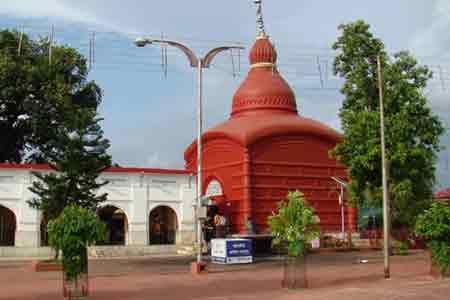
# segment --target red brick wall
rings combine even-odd
[[[299,190],[303,192],[307,200],[316,210],[321,220],[321,227],[323,231],[339,231],[341,227],[341,214],[338,199],[339,194],[336,188],[336,183],[329,177],[334,176],[346,178],[345,168],[329,156],[329,151],[334,148],[334,144],[314,136],[282,136],[267,138],[257,143],[252,146],[252,183],[253,213],[257,228],[261,232],[267,230],[267,217],[275,211],[278,202],[286,197],[288,191]],[[345,223],[349,222],[346,217]]]

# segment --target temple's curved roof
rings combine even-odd
[[[297,114],[297,107],[294,93],[288,84],[281,76],[276,67],[277,54],[273,46],[268,37],[264,36],[257,39],[250,52],[249,57],[251,68],[246,78],[236,92],[233,99],[231,118],[243,116],[250,114],[253,115],[256,113],[267,114],[280,111],[288,112],[292,114]]]
[[[248,75],[234,95],[230,119],[210,129],[203,134],[202,142],[217,138],[228,138],[243,146],[248,147],[263,138],[280,135],[310,135],[317,136],[335,143],[341,142],[341,137],[338,132],[317,121],[299,116],[294,92],[278,71],[276,65],[277,53],[268,36],[263,32],[257,38],[250,52],[249,58],[251,66]],[[189,157],[196,148],[195,142],[185,151],[185,158]]]

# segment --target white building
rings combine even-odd
[[[108,193],[108,200],[98,209],[98,215],[108,226],[108,237],[104,244],[110,246],[123,246],[108,248],[120,249],[136,249],[141,254],[152,253],[152,249],[164,249],[193,244],[195,232],[194,213],[193,204],[195,200],[195,177],[185,170],[175,170],[132,168],[114,168],[109,169],[102,174],[100,179],[107,179],[110,183],[99,190],[98,193]],[[32,172],[52,172],[47,165],[36,165],[0,164],[0,256],[38,256],[49,251],[46,245],[46,218],[41,212],[30,207],[26,202],[36,196],[28,190],[35,178]],[[100,246],[96,249],[108,249]]]

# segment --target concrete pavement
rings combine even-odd
[[[90,260],[90,283],[91,295],[88,299],[96,300],[107,299],[172,299],[236,300],[267,299],[322,299],[345,300],[405,299],[450,300],[450,280],[434,280],[428,274],[428,258],[424,252],[417,252],[403,257],[397,256],[392,258],[392,279],[386,281],[383,277],[383,262],[381,253],[332,253],[311,255],[308,259],[308,279],[310,287],[304,290],[293,291],[281,289],[282,268],[280,260],[274,259],[264,260],[251,265],[235,266],[210,266],[208,274],[194,276],[188,273],[190,258],[177,257],[163,258],[143,258],[104,260]],[[16,300],[35,299],[61,299],[61,274],[53,272],[49,273],[31,273],[28,263],[1,261],[0,266],[0,299]],[[369,263],[361,264],[360,259],[367,259]]]

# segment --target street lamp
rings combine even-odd
[[[202,251],[201,243],[202,239],[201,220],[199,214],[199,210],[201,206],[202,184],[202,143],[201,139],[202,135],[202,96],[203,74],[203,68],[209,68],[213,59],[214,59],[216,55],[224,51],[235,49],[244,49],[244,47],[238,46],[224,46],[215,48],[211,50],[203,57],[196,56],[192,50],[179,42],[170,40],[162,39],[138,38],[134,41],[137,47],[143,47],[149,44],[157,44],[175,47],[183,52],[187,57],[191,67],[193,68],[197,68],[198,73],[197,84],[198,91],[197,114],[197,196],[197,209],[195,210],[195,214],[197,221],[197,264],[202,263]]]
[[[342,239],[345,240],[345,225],[344,206],[344,187],[346,190],[347,186],[347,183],[340,179],[335,177],[330,177],[340,186],[339,203],[339,204],[341,208],[341,223]]]
[[[384,109],[384,104],[383,100],[384,96],[383,87],[382,68],[382,64],[380,54],[377,57],[377,64],[378,86],[379,91],[380,111],[380,126],[381,144],[382,166],[382,175],[383,197],[383,221],[384,243],[384,274],[386,279],[390,278],[390,261],[389,257],[390,235],[390,201],[388,187],[388,176],[389,178],[388,170],[386,154],[385,137]]]

